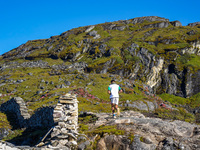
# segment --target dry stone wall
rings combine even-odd
[[[58,103],[54,109],[53,116],[55,124],[53,131],[51,134],[50,145],[48,145],[48,148],[60,148],[60,149],[64,148],[66,149],[67,148],[72,149],[72,147],[76,147],[77,146],[77,142],[76,142],[78,134],[77,130],[78,128],[78,101],[75,95],[67,94],[65,95],[60,97]]]
[[[11,125],[15,128],[21,128],[26,127],[28,123],[28,119],[30,118],[30,113],[29,115],[28,110],[24,101],[21,97],[15,97],[1,105],[0,110],[2,112],[6,113],[8,117],[8,120],[13,120],[10,122],[15,123]]]
[[[25,102],[24,101],[21,97],[14,97],[8,101],[4,103],[0,106],[0,111],[6,114],[9,122],[14,129],[23,128],[32,128],[47,127],[51,127],[54,125],[53,116],[53,107],[45,107],[37,109],[33,115],[31,116],[28,111],[28,109]]]

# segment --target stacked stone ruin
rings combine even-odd
[[[11,113],[14,117],[16,126],[21,128],[29,126],[28,125],[28,119],[30,118],[30,114],[28,112],[28,108],[27,108],[25,103],[23,99],[20,97],[15,97],[10,100],[6,102],[0,106],[0,111],[7,114],[7,113]]]
[[[71,149],[72,147],[76,147],[77,143],[76,140],[77,142],[78,131],[77,133],[78,125],[78,101],[75,95],[67,94],[65,95],[60,97],[58,103],[54,109],[53,116],[55,124],[55,125],[51,134],[51,143],[49,146],[49,148],[67,148]]]

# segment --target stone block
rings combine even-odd
[[[66,140],[60,140],[59,143],[60,144],[64,146],[65,145],[68,143],[68,140],[64,139]]]
[[[60,103],[65,104],[74,104],[76,102],[74,101],[64,100],[60,100],[59,99]]]
[[[74,125],[66,125],[66,128],[71,130],[75,130],[76,128],[76,126]]]
[[[69,132],[66,128],[62,128],[61,130],[61,134],[68,135],[68,131]]]
[[[62,114],[58,112],[54,112],[53,115],[54,119],[62,117]]]
[[[67,139],[68,137],[68,135],[58,135],[57,138],[60,139]]]
[[[67,125],[63,122],[59,122],[58,124],[61,128],[65,128],[66,126]]]

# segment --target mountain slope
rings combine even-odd
[[[21,97],[27,107],[26,110],[34,118],[41,118],[40,113],[44,110],[51,110],[58,102],[58,97],[68,92],[76,94],[79,101],[79,114],[84,114],[90,111],[94,113],[110,113],[110,101],[107,93],[107,89],[111,79],[115,79],[118,84],[122,87],[123,91],[120,95],[120,106],[122,113],[127,113],[126,110],[136,110],[141,112],[148,117],[155,117],[173,120],[180,120],[192,123],[200,123],[200,109],[199,105],[200,99],[199,95],[200,89],[200,28],[199,23],[193,23],[183,27],[179,21],[171,22],[167,19],[154,16],[130,19],[130,20],[112,22],[89,26],[72,29],[61,34],[47,39],[29,41],[26,43],[0,56],[0,99],[1,121],[0,128],[6,129],[7,133],[2,135],[0,132],[0,137],[13,142],[18,145],[33,145],[37,144],[37,140],[46,133],[47,127],[36,119],[30,121],[35,121],[36,129],[25,131],[14,120],[13,113],[7,112],[7,102],[12,105],[12,101],[8,101],[13,97]],[[87,133],[88,123],[92,122],[96,119],[90,116],[79,116],[79,132]],[[114,134],[119,132],[115,126],[110,125],[107,130],[102,127],[102,132]],[[134,136],[131,133],[129,138],[133,140]],[[109,129],[114,127],[113,133]],[[166,143],[163,139],[158,141]]]
[[[52,66],[52,62],[51,59],[56,60],[54,59],[60,60],[61,68],[70,73],[74,71],[74,69],[69,69],[69,64],[73,68],[74,64],[87,73],[108,73],[117,74],[133,80],[141,81],[149,86],[156,94],[167,93],[185,97],[189,97],[200,92],[199,86],[200,82],[199,76],[200,46],[200,33],[199,24],[189,24],[189,26],[181,26],[180,21],[175,21],[171,22],[167,19],[154,16],[142,17],[123,21],[119,21],[72,29],[58,36],[54,36],[48,39],[28,41],[28,42],[9,52],[2,55],[2,60],[7,61],[19,61],[19,59],[32,60],[42,60],[49,63],[48,65]],[[5,68],[3,65],[1,69]],[[66,64],[62,64],[63,61]]]

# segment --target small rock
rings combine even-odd
[[[37,91],[36,94],[42,94],[44,92],[42,91]]]
[[[28,73],[28,75],[32,76],[34,74],[32,73]]]
[[[21,80],[17,80],[17,83],[21,83],[25,80],[19,79]]]
[[[68,86],[72,85],[71,84],[71,82],[69,81],[64,81],[64,83]]]

